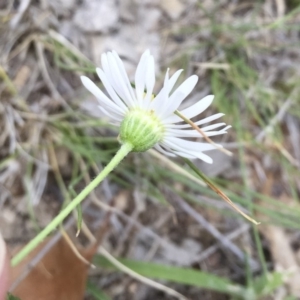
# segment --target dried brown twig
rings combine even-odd
[[[200,133],[207,142],[215,146],[216,148],[217,149],[226,154],[230,156],[232,156],[232,153],[229,151],[221,147],[215,143],[205,134],[203,130],[196,125],[189,119],[187,118],[177,110],[176,109],[175,114],[178,116],[191,126],[194,129]]]

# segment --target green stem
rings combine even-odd
[[[133,148],[131,144],[125,142],[121,147],[114,157],[96,178],[77,195],[49,224],[18,253],[12,258],[11,263],[12,266],[16,266],[18,264],[35,248],[41,243],[43,239],[47,237],[58,225],[62,223],[65,218],[95,189],[103,180],[120,162]]]

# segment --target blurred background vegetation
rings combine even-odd
[[[213,139],[234,153],[232,158],[217,150],[213,152],[214,164],[210,165],[196,161],[192,162],[246,212],[263,224],[256,226],[246,221],[203,184],[194,171],[180,158],[170,160],[152,151],[130,154],[96,191],[89,196],[82,208],[84,224],[79,238],[75,238],[76,220],[82,218],[76,213],[19,268],[12,271],[11,292],[22,299],[137,299],[300,299],[300,212],[299,199],[300,135],[299,84],[300,68],[300,3],[296,0],[239,1],[235,0],[164,0],[160,1],[112,0],[39,0],[10,1],[0,2],[0,229],[12,253],[33,237],[100,171],[118,149],[117,131],[97,109],[97,101],[81,87],[79,76],[85,74],[101,85],[95,74],[95,66],[100,66],[100,56],[104,51],[117,50],[132,80],[140,55],[148,47],[157,59],[157,91],[160,87],[167,67],[172,73],[181,67],[185,70],[181,80],[192,74],[199,75],[199,83],[192,95],[182,106],[188,106],[208,94],[216,95],[212,107],[198,118],[217,112],[226,113],[222,120],[233,127],[225,137]],[[83,258],[94,263],[97,268],[87,268]],[[50,264],[46,275],[37,267]],[[67,261],[75,253],[74,244],[82,253]]]

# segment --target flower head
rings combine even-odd
[[[188,124],[177,124],[182,122],[182,119],[174,113],[179,107],[185,98],[191,93],[198,81],[198,77],[194,75],[185,80],[174,92],[171,92],[182,70],[177,71],[169,78],[169,70],[167,70],[164,81],[163,87],[158,94],[154,96],[153,92],[155,81],[155,75],[154,58],[147,49],[143,54],[137,67],[135,75],[135,87],[133,88],[129,80],[123,64],[117,53],[114,51],[102,54],[101,60],[102,64],[102,69],[96,68],[97,73],[105,88],[110,98],[105,95],[89,78],[82,76],[81,79],[83,84],[98,100],[100,104],[99,108],[116,124],[120,126],[120,134],[119,138],[122,143],[131,143],[133,147],[133,151],[145,151],[153,147],[160,152],[169,156],[180,156],[188,158],[198,158],[208,163],[212,163],[212,159],[207,155],[202,153],[216,148],[215,144],[205,143],[187,140],[182,138],[202,137],[199,133]],[[190,119],[197,116],[209,107],[213,100],[214,96],[210,95],[187,108],[180,111],[181,114]],[[207,137],[224,134],[229,127],[224,123],[218,123],[200,128]],[[225,114],[218,113],[193,123],[198,126],[208,123],[217,119]]]

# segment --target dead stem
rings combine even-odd
[[[245,218],[256,225],[258,225],[261,223],[259,222],[258,222],[246,214],[237,206],[217,187],[202,173],[196,168],[194,166],[188,159],[183,158],[186,163],[195,171],[208,186],[224,200],[234,209],[239,213]]]
[[[200,133],[207,142],[213,145],[219,150],[227,155],[232,156],[232,152],[229,151],[221,147],[212,141],[203,131],[203,130],[196,125],[189,119],[187,118],[183,115],[177,110],[176,109],[175,114],[178,116],[191,126],[194,129]]]

